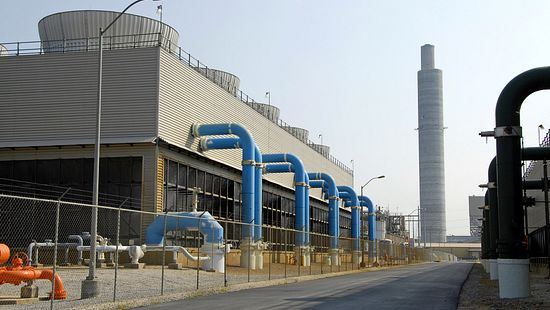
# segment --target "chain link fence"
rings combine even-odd
[[[15,287],[9,283],[17,283],[19,278],[3,278],[0,266],[0,295],[19,297],[19,287],[38,286],[39,296],[48,296],[48,292],[66,291],[66,300],[58,299],[25,306],[43,308],[47,306],[61,308],[101,302],[126,301],[141,298],[151,298],[159,295],[217,289],[236,284],[357,270],[365,267],[401,265],[431,260],[430,249],[413,248],[384,241],[355,240],[350,238],[339,237],[337,249],[331,249],[331,236],[310,233],[308,237],[317,245],[298,246],[295,242],[305,236],[304,232],[277,227],[262,226],[262,240],[251,240],[245,236],[251,225],[230,221],[216,220],[205,212],[192,212],[188,216],[142,212],[124,208],[126,200],[117,207],[98,207],[98,234],[96,242],[96,275],[101,287],[99,296],[92,299],[81,299],[81,282],[87,278],[91,237],[89,233],[91,214],[94,206],[58,200],[52,200],[4,195],[0,195],[0,242],[10,246],[12,257],[20,257],[24,268],[31,266],[39,270],[53,270],[52,278],[19,281],[21,285]],[[49,281],[56,275],[60,276],[61,281]]]

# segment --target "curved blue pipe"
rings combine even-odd
[[[295,193],[295,210],[296,214],[295,223],[295,228],[298,232],[296,234],[296,245],[303,246],[306,239],[307,232],[306,219],[305,217],[306,213],[305,209],[309,207],[309,196],[306,200],[306,190],[309,185],[306,180],[305,169],[302,161],[296,155],[289,153],[280,153],[278,154],[263,154],[263,161],[266,163],[290,163],[294,171]],[[283,165],[281,168],[288,167]]]
[[[340,194],[340,197],[343,198],[351,203],[351,209],[352,220],[351,218],[352,230],[351,235],[354,240],[353,242],[355,251],[360,249],[360,212],[359,207],[360,209],[360,203],[356,193],[351,187],[347,186],[338,186],[337,188]]]
[[[242,177],[243,222],[249,224],[254,224],[254,186],[255,164],[255,145],[251,135],[243,125],[232,123],[227,123],[223,124],[192,124],[192,132],[193,136],[198,137],[209,135],[235,135],[239,137],[239,145],[242,149],[242,164],[243,168]],[[252,226],[247,225],[243,225],[243,238],[249,238],[254,239],[254,230]],[[200,145],[206,145],[209,149],[216,142],[207,142]],[[229,143],[235,140],[223,140],[228,138],[223,138],[218,143]]]
[[[261,152],[255,143],[254,145],[255,168],[254,171],[254,232],[254,241],[258,241],[262,239],[262,224],[263,219],[262,214],[262,157]],[[241,147],[240,138],[203,138],[201,141],[201,147],[203,150],[216,149],[226,149],[239,148]]]
[[[338,249],[339,239],[339,207],[338,203],[339,195],[336,184],[334,180],[329,174],[323,173],[308,173],[309,180],[321,180],[325,181],[325,183],[329,197],[329,233],[331,237],[331,249]]]
[[[205,211],[206,212],[179,212],[167,213],[168,217],[160,216],[156,217],[154,221],[147,227],[145,234],[145,240],[147,245],[162,245],[164,240],[164,223],[166,218],[166,231],[179,230],[198,230],[204,237],[206,243],[223,243],[223,227],[213,218],[211,214]]]
[[[376,215],[372,201],[366,196],[359,196],[360,201],[368,208],[368,230],[369,240],[375,240],[376,238]]]

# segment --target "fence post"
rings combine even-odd
[[[201,237],[200,224],[202,217],[205,213],[206,211],[205,209],[199,217],[197,224],[197,262],[196,287],[197,291],[199,288],[200,274],[199,276],[200,266],[200,241]]]
[[[227,231],[228,225],[227,221],[224,221],[224,287],[227,287],[227,271],[228,273],[227,264],[227,240],[228,242],[227,235]]]
[[[164,215],[164,219],[163,236],[162,250],[161,267],[161,297],[164,293],[164,283],[165,265],[165,254],[166,240],[167,220],[167,215],[168,211],[166,211]]]
[[[115,256],[115,260],[114,265],[115,263],[114,281],[113,298],[113,302],[116,302],[117,280],[118,273],[119,253],[118,251],[120,242],[120,225],[121,207],[127,202],[129,198],[127,198],[118,206],[117,215],[117,226],[116,235]]]
[[[60,208],[61,199],[66,195],[71,188],[68,188],[58,199],[56,205],[56,211],[55,215],[56,217],[55,221],[54,236],[54,242],[53,265],[53,270],[52,274],[51,285],[52,289],[50,297],[50,309],[53,309],[53,305],[55,292],[55,277],[57,270],[56,266],[57,264],[58,237],[59,228]]]
[[[270,243],[269,262],[268,279],[269,280],[271,280],[271,267],[273,260],[273,255],[272,257],[273,251],[273,244],[272,231],[272,227],[268,227],[269,231],[269,245]]]
[[[284,254],[285,259],[284,260],[284,274],[285,280],[287,277],[287,263],[288,259],[287,255],[287,246],[288,242],[287,235],[287,229],[284,229],[283,227],[284,237],[285,242],[284,249],[285,249]]]

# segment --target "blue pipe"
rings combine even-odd
[[[296,234],[296,245],[303,246],[307,238],[306,213],[305,209],[309,207],[309,196],[306,200],[306,190],[309,185],[306,178],[304,165],[298,156],[290,153],[280,153],[278,154],[263,154],[263,161],[266,163],[279,163],[283,162],[292,164],[294,172],[295,198],[295,210],[296,214],[295,223],[295,228],[298,232]]]
[[[338,186],[337,188],[340,194],[340,198],[342,198],[350,202],[352,210],[351,214],[352,216],[351,222],[352,226],[352,230],[351,234],[353,239],[354,249],[359,251],[360,247],[360,239],[359,241],[360,235],[360,209],[359,211],[360,205],[359,200],[355,192],[351,187],[347,186]]]
[[[263,214],[262,216],[263,209],[262,198],[263,198],[262,175],[263,171],[262,156],[260,149],[255,144],[255,159],[256,163],[255,172],[255,191],[254,195],[255,201],[254,216],[254,237],[255,241],[260,241],[262,238],[262,234]]]
[[[147,245],[162,245],[164,241],[164,222],[166,218],[166,231],[181,230],[198,230],[204,237],[205,242],[209,243],[220,244],[223,242],[223,227],[213,218],[211,214],[205,211],[206,212],[177,212],[167,213],[168,217],[160,216],[156,217],[154,221],[146,228],[145,239]]]
[[[294,172],[294,168],[292,164],[286,163],[273,163],[269,164],[265,164],[265,172],[268,173],[289,173]]]
[[[255,167],[254,176],[254,241],[258,241],[262,239],[262,224],[263,219],[262,214],[262,156],[260,151],[256,144],[254,144]],[[224,149],[239,148],[241,147],[240,138],[203,138],[201,141],[201,147],[203,150],[214,149]]]
[[[232,123],[226,123],[224,124],[192,124],[192,132],[193,136],[198,137],[210,135],[235,135],[239,137],[239,145],[242,149],[242,164],[243,168],[242,177],[243,222],[247,224],[254,224],[254,194],[255,156],[255,145],[252,136],[243,125]],[[244,225],[242,232],[244,239],[254,239],[254,231],[250,225]],[[210,148],[215,142],[201,143],[201,146],[206,145]],[[224,139],[217,143],[227,143],[234,142],[234,140],[229,141]]]
[[[308,184],[305,188],[304,203],[305,217],[304,215],[305,221],[305,232],[306,230],[305,239],[305,243],[306,245],[310,245],[310,218],[311,220],[310,211],[310,195],[309,190],[310,186],[309,183],[309,176],[306,174],[304,174],[305,178],[306,184]]]
[[[362,203],[362,205],[367,207],[368,209],[368,230],[369,240],[375,240],[376,238],[376,215],[372,201],[366,196],[359,196],[359,198]]]
[[[323,173],[307,173],[310,180],[324,180],[328,191],[329,199],[329,233],[331,237],[331,249],[337,249],[339,244],[339,207],[338,203],[339,195],[336,184],[334,180],[329,174]]]

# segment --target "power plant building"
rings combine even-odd
[[[442,71],[435,68],[434,51],[434,46],[427,44],[421,47],[421,69],[418,73],[418,123],[419,145],[419,180],[421,223],[421,239],[425,242],[446,242],[445,192],[444,151],[443,96],[442,91]]]
[[[338,185],[352,185],[352,170],[331,156],[329,148],[308,141],[308,130],[281,124],[278,108],[254,101],[239,89],[240,79],[233,74],[205,66],[179,47],[179,36],[176,30],[153,19],[126,13],[105,35],[104,41],[100,186],[100,205],[117,206],[127,197],[132,198],[125,208],[154,212],[191,210],[192,190],[199,189],[200,208],[208,211],[218,219],[241,222],[241,177],[242,161],[241,150],[217,150],[201,151],[198,139],[191,135],[191,124],[240,123],[246,127],[263,153],[274,152],[294,153],[301,158],[308,172],[326,172],[333,177]],[[16,181],[52,185],[91,192],[96,123],[98,64],[98,28],[113,19],[115,12],[95,11],[70,11],[47,16],[38,23],[41,42],[0,46],[0,113],[3,119],[0,123],[0,178],[13,185]],[[295,221],[294,174],[264,174],[263,189],[263,224],[267,226],[293,228]],[[310,201],[311,209],[310,227],[312,233],[328,234],[328,207],[319,189],[311,189]],[[153,219],[152,215],[123,213],[122,221],[129,229],[121,231],[121,242],[140,244],[145,228]],[[100,211],[98,233],[111,236],[117,221]],[[341,208],[339,224],[342,238],[351,236],[351,217],[349,209]],[[90,214],[83,212],[80,221],[61,234],[79,233],[90,230]],[[44,216],[39,209],[22,210],[22,216],[30,221]],[[239,225],[228,225],[227,233],[228,240],[239,240]],[[266,240],[282,246],[283,235],[264,235]],[[92,198],[68,194],[68,200],[90,203]],[[326,247],[317,236],[311,235],[312,246]],[[32,230],[23,230],[20,239],[34,238]],[[30,189],[35,197],[53,198],[36,190]],[[0,227],[6,227],[11,219],[0,217]],[[0,188],[0,192],[10,192],[5,183]]]

